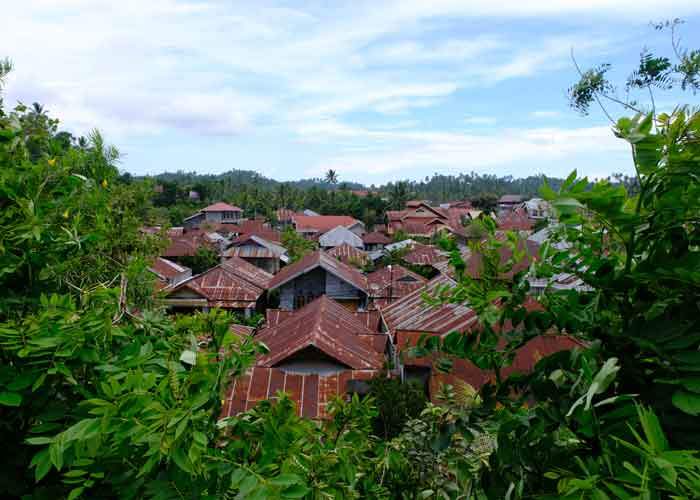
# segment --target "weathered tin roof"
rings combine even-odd
[[[365,244],[383,244],[385,245],[391,243],[392,240],[386,235],[383,232],[375,231],[365,234],[362,239]]]
[[[340,215],[318,215],[314,216],[300,215],[294,215],[293,220],[295,227],[298,231],[324,233],[338,226],[351,226],[359,222],[351,216]]]
[[[429,245],[418,244],[413,247],[413,249],[403,257],[403,261],[416,265],[432,265],[438,262],[443,261],[448,259],[447,254],[435,246]]]
[[[325,247],[336,247],[345,244],[358,248],[363,248],[363,241],[361,237],[354,233],[344,226],[336,226],[322,235],[319,239],[320,246]]]
[[[369,287],[370,296],[376,299],[384,298],[389,299],[398,299],[422,287],[427,283],[427,279],[399,265],[392,265],[390,270],[388,266],[377,270],[367,275],[367,279]]]
[[[233,206],[227,203],[223,202],[218,202],[204,208],[199,211],[204,212],[242,212],[243,210],[237,206]]]
[[[153,273],[165,280],[174,280],[181,276],[191,273],[191,269],[161,257],[158,257],[149,268]]]
[[[379,374],[379,370],[347,370],[328,375],[290,373],[280,369],[256,366],[250,369],[243,375],[234,380],[228,391],[222,410],[222,417],[232,416],[251,409],[260,401],[269,399],[274,400],[278,391],[286,392],[296,404],[296,413],[301,417],[316,419],[326,419],[330,417],[326,406],[337,396],[344,396],[348,391],[348,382],[355,380],[369,380]]]
[[[327,254],[347,264],[351,264],[356,263],[362,265],[368,261],[368,254],[364,251],[349,245],[346,242],[327,251]]]
[[[363,335],[375,335],[381,337],[386,341],[387,336],[368,329],[351,311],[324,295],[316,299],[275,325],[260,331],[256,338],[269,348],[269,353],[259,358],[256,365],[261,366],[272,367],[305,348],[313,347],[350,368],[356,370],[364,370],[381,369],[384,362],[383,350],[379,352],[358,336]]]
[[[476,313],[470,308],[461,304],[443,304],[433,305],[426,302],[423,298],[424,293],[432,296],[437,292],[438,288],[455,286],[455,282],[447,276],[439,275],[423,287],[409,294],[395,302],[381,309],[382,318],[393,336],[397,330],[405,330],[444,334],[454,331],[465,331],[471,328],[477,321]]]
[[[357,270],[350,266],[339,261],[321,250],[318,250],[305,256],[298,261],[285,267],[268,283],[271,291],[294,279],[319,267],[348,283],[361,290],[367,293],[367,281],[365,276]]]

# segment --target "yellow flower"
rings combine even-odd
[[[50,158],[52,159],[48,159],[48,164],[53,167],[56,163],[56,159],[54,158]]]
[[[104,178],[101,184],[103,188],[107,188],[108,184],[107,180],[105,179]]]
[[[69,210],[65,210],[63,214],[63,218],[66,219],[69,217]]]

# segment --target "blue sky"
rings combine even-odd
[[[4,5],[0,48],[16,65],[6,90],[6,103],[40,101],[62,121],[62,127],[79,134],[96,127],[123,153],[121,168],[137,175],[179,170],[214,173],[236,168],[253,170],[280,180],[319,176],[330,167],[338,170],[341,179],[369,184],[442,173],[478,172],[519,177],[540,173],[563,177],[572,169],[593,177],[631,171],[627,146],[612,136],[609,124],[597,109],[585,118],[568,109],[565,91],[577,76],[568,54],[572,46],[581,65],[611,62],[619,82],[629,71],[645,45],[670,53],[668,36],[651,31],[649,21],[681,16],[688,22],[682,28],[683,41],[692,48],[700,48],[700,3],[696,0],[560,0],[494,0],[312,1],[307,2],[142,0],[24,0]],[[659,108],[679,103],[700,104],[700,95],[660,95]]]

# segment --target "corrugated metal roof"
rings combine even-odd
[[[230,325],[230,331],[238,335],[243,336],[249,336],[256,330],[252,327],[240,324],[235,324],[235,323]]]
[[[534,223],[523,209],[517,209],[501,214],[498,218],[497,223],[499,229],[504,230],[529,231],[534,227]]]
[[[283,268],[271,281],[269,285],[271,291],[290,281],[319,267],[348,283],[361,290],[367,293],[367,281],[365,276],[357,270],[350,266],[339,261],[321,250],[317,250],[294,263]]]
[[[416,265],[432,265],[438,262],[443,261],[448,259],[448,255],[436,247],[431,245],[426,245],[418,244],[413,247],[413,249],[403,257],[403,261]]]
[[[206,235],[205,233],[197,232],[187,232],[180,236],[172,237],[170,241],[170,245],[160,254],[164,257],[174,257],[193,256],[201,246],[207,246],[214,250],[216,250],[214,245]]]
[[[161,257],[158,257],[149,268],[153,272],[159,276],[167,280],[173,280],[183,275],[191,273],[191,269]]]
[[[375,231],[365,234],[362,239],[365,244],[383,244],[385,245],[391,243],[392,240],[386,235],[383,232]]]
[[[273,275],[254,265],[253,265],[238,257],[229,257],[222,265],[226,270],[232,273],[254,285],[263,289],[267,289],[273,277]]]
[[[320,246],[325,247],[336,247],[345,244],[358,248],[363,248],[363,242],[362,238],[345,227],[343,226],[337,226],[332,229],[324,233],[319,239]]]
[[[344,243],[339,246],[337,246],[327,251],[328,255],[340,260],[347,264],[351,264],[356,263],[362,265],[368,261],[368,254],[364,251]]]
[[[427,283],[427,279],[399,265],[394,265],[390,267],[385,267],[368,274],[367,279],[369,287],[370,295],[374,300],[375,305],[382,305],[405,296],[414,291],[422,287]],[[392,299],[387,302],[377,302],[377,299]]]
[[[358,335],[376,335],[387,337],[368,329],[351,311],[324,295],[316,299],[275,325],[260,331],[256,338],[269,348],[269,353],[259,358],[256,365],[272,367],[303,349],[312,346],[341,363],[355,370],[380,369],[384,362],[383,353],[376,351],[358,337]]]
[[[369,380],[379,374],[379,370],[347,370],[329,375],[307,374],[299,374],[286,372],[280,369],[255,366],[250,369],[242,376],[234,380],[227,394],[222,410],[222,417],[232,416],[251,409],[260,401],[269,399],[274,400],[278,391],[286,392],[296,404],[297,416],[315,419],[326,419],[330,417],[326,405],[336,397],[344,395],[348,392],[348,383],[352,380]]]
[[[324,233],[338,226],[351,226],[359,222],[351,216],[323,215],[312,216],[300,215],[294,215],[293,220],[295,226],[298,231],[310,231]]]
[[[444,304],[432,305],[427,303],[422,297],[423,293],[433,296],[439,287],[454,286],[455,282],[447,276],[439,275],[423,287],[409,294],[388,306],[381,309],[382,318],[393,336],[397,330],[405,330],[444,334],[454,331],[466,331],[476,324],[477,320],[475,312],[470,308],[461,304]]]
[[[286,253],[286,249],[282,246],[255,235],[250,235],[245,238],[237,240],[232,247],[225,252],[223,256],[237,256],[243,258],[275,258],[282,259]]]
[[[243,210],[237,206],[233,206],[227,203],[223,202],[218,202],[204,208],[199,211],[204,212],[224,212],[228,211],[237,212],[242,212]]]

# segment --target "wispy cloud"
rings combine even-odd
[[[530,116],[534,118],[557,118],[561,116],[561,112],[552,110],[538,110],[530,113]]]

